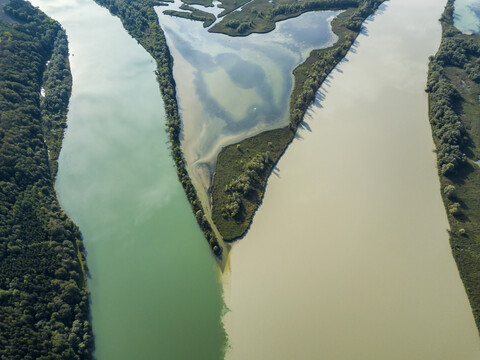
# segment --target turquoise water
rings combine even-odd
[[[455,2],[454,25],[461,31],[467,33],[480,33],[480,0],[456,0]]]
[[[119,20],[90,0],[36,0],[32,2],[64,26],[70,41],[71,64],[74,82],[66,135],[60,158],[57,189],[62,206],[80,227],[86,247],[89,272],[88,287],[91,292],[91,312],[95,343],[95,357],[100,360],[167,359],[222,359],[226,338],[220,319],[223,309],[221,291],[217,282],[216,263],[204,238],[198,227],[180,184],[170,155],[162,101],[154,73],[155,65],[149,55],[124,30]]]

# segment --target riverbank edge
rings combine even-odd
[[[176,93],[176,85],[173,75],[173,58],[170,53],[163,30],[160,26],[154,7],[160,4],[146,0],[127,3],[121,0],[95,0],[99,5],[108,9],[112,15],[119,17],[125,29],[153,58],[156,62],[157,66],[156,74],[164,104],[165,113],[167,118],[166,124],[171,144],[171,154],[176,166],[178,179],[181,183],[196,219],[212,251],[220,265],[224,264],[223,257],[224,248],[220,245],[217,237],[205,215],[200,199],[188,173],[180,142],[181,122],[179,114]]]
[[[225,147],[221,150],[218,156],[210,192],[212,208],[212,219],[225,242],[233,242],[242,238],[250,227],[256,211],[262,202],[268,179],[279,160],[295,137],[297,129],[301,124],[308,107],[315,102],[317,92],[333,69],[343,60],[358,36],[365,20],[374,13],[385,0],[364,2],[368,6],[348,9],[332,20],[332,30],[339,38],[335,44],[328,48],[313,50],[306,61],[293,70],[294,80],[294,85],[290,100],[290,124],[283,128],[264,132],[242,141]],[[268,161],[261,173],[253,174],[249,182],[247,191],[239,197],[228,190],[240,178],[244,179],[248,171],[247,167],[254,157],[268,152]],[[235,201],[238,205],[238,214],[234,217],[226,215],[225,209],[236,208]]]
[[[0,357],[8,348],[9,342],[20,342],[22,347],[14,346],[12,356],[63,358],[75,355],[79,359],[92,359],[93,337],[90,321],[90,296],[87,286],[88,269],[83,239],[79,229],[61,207],[55,187],[59,154],[62,147],[72,89],[72,75],[69,60],[68,38],[61,24],[25,0],[8,0],[1,3],[1,11],[8,15],[11,29],[0,36],[2,44],[0,51],[2,67],[0,84],[1,151],[1,172],[2,194],[0,202],[3,218],[1,222],[8,221],[7,226],[2,225],[0,248],[0,284],[4,285],[3,276],[11,279],[9,289],[0,289],[1,316],[5,322],[0,342],[4,345],[0,350]],[[24,60],[26,52],[34,60],[14,73],[17,61]],[[21,319],[12,319],[10,312],[23,311]],[[16,327],[15,337],[9,338],[7,331],[10,326]],[[8,304],[16,297],[20,298],[11,311]],[[13,284],[19,280],[12,275],[22,279],[22,285]],[[19,136],[12,145],[10,136]],[[20,147],[29,151],[14,152]],[[14,32],[25,36],[17,38]],[[11,43],[16,51],[10,51]],[[52,301],[47,304],[41,302]]]
[[[440,21],[442,26],[442,41],[437,54],[430,59],[427,87],[429,102],[429,116],[438,164],[437,164],[442,196],[450,227],[449,238],[451,249],[470,304],[477,328],[480,332],[480,269],[477,262],[480,257],[480,168],[473,163],[480,157],[480,125],[479,121],[480,109],[480,88],[478,84],[480,77],[477,73],[473,75],[475,81],[471,81],[472,73],[468,74],[465,70],[473,62],[480,61],[480,34],[464,35],[454,26],[454,0],[448,1]],[[476,49],[463,49],[461,44],[470,43],[476,43]],[[462,53],[462,60],[455,59],[455,49]],[[450,53],[447,48],[454,43],[458,46]],[[462,68],[454,62],[463,63]],[[459,140],[452,139],[456,133]]]

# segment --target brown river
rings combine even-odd
[[[230,345],[226,360],[309,359],[336,360],[480,360],[480,342],[469,304],[450,250],[447,231],[448,224],[440,193],[428,115],[427,97],[424,91],[429,57],[438,50],[441,34],[439,20],[446,0],[392,0],[385,3],[374,17],[370,19],[345,60],[333,72],[317,95],[317,102],[307,113],[305,125],[280,161],[274,175],[270,178],[265,197],[248,234],[232,248],[229,271],[223,277],[226,304],[230,310],[223,318]]]

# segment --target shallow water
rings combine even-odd
[[[480,0],[455,0],[454,25],[461,31],[467,33],[480,33]]]
[[[95,345],[95,357],[100,360],[139,359],[222,359],[226,338],[220,319],[223,307],[221,291],[216,280],[216,262],[195,220],[178,179],[168,146],[163,106],[158,85],[155,80],[155,63],[141,46],[125,32],[119,20],[90,0],[33,0],[34,4],[61,23],[66,29],[70,44],[70,58],[74,81],[66,135],[60,158],[57,189],[62,206],[79,226],[84,237],[90,274],[88,285],[91,295],[91,311]]]
[[[440,193],[427,110],[426,83],[428,57],[437,51],[441,35],[438,20],[445,4],[438,0],[391,0],[381,6],[379,14],[369,21],[349,54],[328,79],[317,95],[318,102],[307,112],[306,123],[279,163],[274,175],[270,178],[264,200],[246,237],[234,245],[231,254],[231,272],[224,277],[226,304],[232,310],[223,317],[231,347],[226,360],[252,359],[393,360],[472,360],[480,358],[480,342],[469,304],[450,250],[447,231],[448,224]]]
[[[202,23],[165,15],[161,12],[169,8],[163,6],[157,8],[160,23],[165,32],[169,47],[174,59],[173,71],[177,86],[177,93],[183,126],[182,148],[186,157],[189,172],[197,185],[201,182],[206,190],[209,187],[217,155],[223,146],[236,142],[265,130],[285,126],[288,122],[288,106],[293,84],[292,70],[306,59],[311,50],[329,46],[337,40],[337,36],[331,31],[330,22],[338,12],[331,11],[310,13],[278,23],[275,30],[267,34],[255,34],[245,37],[231,37],[221,34],[212,34],[202,27]],[[171,8],[179,8],[179,0]]]

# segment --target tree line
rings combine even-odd
[[[365,19],[373,13],[384,0],[365,0],[360,2],[358,7],[347,16],[341,14],[334,20],[332,24],[336,24],[336,28],[342,31],[338,42],[328,49],[314,50],[307,61],[294,70],[295,80],[295,86],[291,97],[290,108],[290,127],[294,132],[303,120],[307,108],[312,104],[315,99],[316,93],[327,76],[344,57],[352,45],[354,40],[358,34]],[[344,5],[348,5],[350,1],[346,1]]]
[[[426,90],[429,94],[430,120],[433,131],[433,135],[437,140],[437,157],[438,167],[442,175],[447,176],[455,175],[461,166],[465,164],[467,160],[466,152],[470,142],[467,131],[457,112],[457,105],[461,98],[460,94],[444,71],[448,67],[455,67],[465,70],[470,80],[478,83],[480,79],[480,49],[477,42],[471,38],[462,37],[460,32],[450,24],[453,20],[453,3],[449,3],[442,18],[444,28],[442,41],[436,56],[431,58],[428,80]],[[450,22],[444,22],[449,18]]]
[[[4,8],[5,12],[20,22],[11,24],[0,19],[0,301],[0,359],[90,359],[92,346],[91,326],[88,320],[88,293],[86,289],[84,257],[81,236],[78,228],[61,209],[54,188],[54,174],[63,131],[71,86],[66,35],[60,25],[23,0],[11,0]],[[43,85],[46,91],[45,98],[40,101],[40,93]]]
[[[197,220],[213,252],[218,258],[222,258],[222,249],[218,242],[217,238],[209,223],[205,219],[203,207],[186,169],[186,163],[180,145],[181,122],[178,111],[178,105],[176,95],[176,86],[172,71],[173,65],[173,60],[167,45],[164,33],[159,24],[154,6],[161,4],[152,0],[128,1],[124,0],[94,0],[99,4],[109,9],[112,14],[120,18],[125,28],[151,55],[155,60],[157,64],[156,76],[160,87],[167,119],[166,127],[171,143],[171,153],[177,169],[177,175],[182,185]]]

